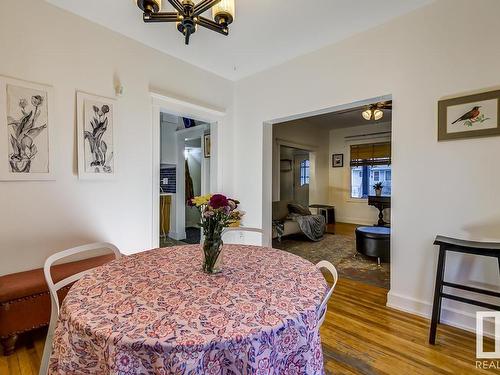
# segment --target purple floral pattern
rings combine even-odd
[[[317,323],[317,311],[328,287],[321,274],[309,261],[279,250],[240,245],[226,245],[224,251],[224,271],[217,275],[207,275],[200,270],[202,251],[199,245],[152,250],[119,259],[90,272],[72,287],[62,305],[59,322],[54,335],[53,353],[50,360],[49,374],[256,374],[323,374],[323,357]]]

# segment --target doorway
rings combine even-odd
[[[391,148],[392,97],[380,97],[323,111],[270,122],[264,125],[264,159],[273,154],[273,167],[264,165],[263,207],[265,228],[272,233],[273,246],[303,257],[314,263],[326,259],[336,266],[343,277],[388,289],[390,288],[390,265],[389,245],[380,251],[383,255],[377,256],[358,248],[357,234],[359,227],[366,227],[369,232],[375,226],[387,226],[376,230],[384,233],[384,241],[390,243],[391,208],[383,210],[383,221],[381,225],[377,202],[389,207],[392,193]],[[323,237],[310,235],[302,226],[302,222],[320,221],[318,216],[323,216],[325,224],[321,230],[314,227],[314,233],[323,233]],[[377,117],[368,115],[367,111],[376,111]],[[299,142],[308,147],[296,147]],[[383,188],[381,195],[379,189],[381,184]]]
[[[193,189],[187,193],[197,195],[222,190],[221,146],[223,124],[225,120],[225,112],[157,94],[152,92],[153,160],[152,239],[152,247],[167,246],[199,242],[199,231],[194,222],[196,218],[192,212],[186,207],[186,190]],[[168,205],[169,213],[164,211]],[[164,224],[168,220],[168,226]]]
[[[307,207],[309,204],[310,166],[310,153],[308,150],[282,145],[280,147],[280,200],[289,202],[292,201],[299,203]]]

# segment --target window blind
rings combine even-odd
[[[356,145],[351,145],[350,156],[350,166],[362,166],[385,165],[391,165],[391,142],[385,142],[383,143],[376,143]]]

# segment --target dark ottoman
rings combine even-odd
[[[384,227],[375,227],[360,227],[356,229],[356,250],[360,253],[372,257],[376,257],[380,265],[381,260],[388,263],[390,259],[390,228]]]

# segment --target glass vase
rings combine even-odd
[[[216,274],[222,272],[223,258],[223,243],[221,237],[221,232],[215,231],[210,233],[206,233],[203,243],[203,271],[208,274]]]

